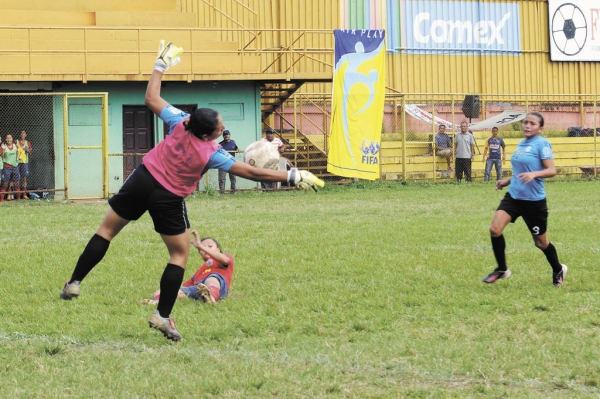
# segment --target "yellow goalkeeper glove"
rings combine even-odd
[[[165,47],[165,41],[161,40],[159,45],[159,49],[157,57],[155,62],[154,69],[163,73],[172,66],[177,65],[180,61],[179,55],[183,53],[183,48],[175,46],[171,41]]]
[[[309,188],[317,192],[319,187],[324,187],[324,181],[320,179],[311,173],[307,171],[299,170],[296,168],[292,168],[288,173],[288,182],[303,190],[308,191]]]

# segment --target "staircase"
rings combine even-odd
[[[261,119],[263,122],[279,107],[301,87],[304,82],[302,81],[287,81],[285,82],[266,82],[261,84]]]
[[[296,168],[309,171],[319,178],[329,182],[345,180],[344,178],[327,172],[327,155],[324,149],[324,143],[318,143],[310,139],[321,139],[318,141],[324,141],[324,137],[320,135],[305,135],[299,131],[295,132],[291,130],[280,133],[279,136],[286,145],[286,149],[282,155],[291,160]]]

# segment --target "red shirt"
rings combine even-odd
[[[209,274],[214,273],[218,274],[224,277],[228,288],[230,287],[234,268],[234,261],[232,256],[225,253],[224,255],[229,258],[230,262],[228,266],[223,265],[218,262],[212,258],[209,258],[194,274],[189,280],[186,281],[181,285],[187,287],[197,285],[201,281],[206,278]]]

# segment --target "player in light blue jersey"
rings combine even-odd
[[[560,263],[555,247],[548,240],[546,233],[547,229],[548,213],[544,183],[544,178],[552,177],[556,175],[551,144],[544,137],[539,135],[544,125],[544,118],[539,112],[529,112],[521,124],[525,138],[518,145],[511,158],[511,162],[513,169],[513,176],[496,182],[496,191],[510,185],[508,192],[502,200],[494,215],[490,228],[492,247],[497,263],[497,268],[482,280],[486,283],[493,283],[498,280],[511,277],[511,272],[506,265],[505,252],[505,241],[502,233],[509,222],[514,223],[519,216],[523,218],[532,235],[535,244],[545,255],[553,271],[553,284],[558,287],[562,285],[567,272],[567,266]]]

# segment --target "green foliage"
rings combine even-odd
[[[62,302],[57,295],[106,211],[106,203],[81,204],[32,201],[1,203],[2,258],[0,296],[0,398],[293,398],[384,398],[429,397],[591,398],[600,396],[600,359],[597,272],[600,249],[596,227],[600,224],[599,181],[547,183],[551,218],[548,233],[562,261],[570,267],[564,287],[557,289],[551,285],[551,271],[542,252],[536,249],[522,220],[506,227],[507,259],[514,276],[489,286],[480,281],[495,266],[487,228],[503,194],[490,184],[428,185],[361,181],[343,187],[331,185],[317,194],[298,192],[246,193],[235,195],[201,195],[187,201],[192,228],[216,238],[235,259],[236,271],[229,297],[212,307],[188,301],[178,302],[172,314],[185,340],[174,345],[146,325],[153,308],[138,303],[157,289],[168,254],[148,215],[129,225],[114,239],[105,258],[84,281],[80,298]],[[186,278],[201,264],[197,252],[191,251]]]

